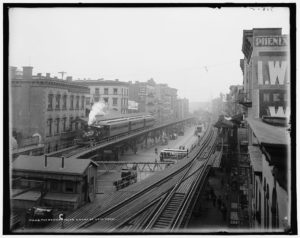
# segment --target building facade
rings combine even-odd
[[[45,144],[45,152],[51,152],[68,146],[72,144],[77,131],[81,126],[79,122],[74,123],[75,118],[85,117],[86,102],[86,97],[89,93],[89,88],[81,85],[75,84],[70,77],[66,80],[51,77],[48,73],[44,77],[40,74],[34,75],[32,73],[33,67],[23,67],[23,71],[17,71],[17,67],[11,67],[10,72],[10,98],[11,128],[12,134],[16,139],[18,144],[21,144],[26,138],[30,138],[37,135],[40,139],[40,143]]]
[[[92,105],[100,101],[104,102],[109,110],[111,110],[121,114],[125,114],[128,113],[129,86],[129,84],[125,82],[122,82],[117,79],[113,81],[114,80],[107,80],[100,79],[96,80],[79,80],[73,81],[80,85],[84,85],[90,89],[90,98],[89,103]]]
[[[176,117],[178,120],[188,117],[189,113],[189,100],[185,98],[181,99],[177,99],[177,106],[176,113],[177,113]]]
[[[12,201],[13,207],[26,209],[40,205],[54,208],[71,210],[76,209],[86,203],[91,202],[95,199],[97,186],[97,164],[88,159],[67,159],[56,157],[20,155],[12,164]]]
[[[169,87],[167,84],[158,84],[152,79],[150,79],[146,82],[142,82],[136,81],[135,83],[129,82],[129,99],[138,103],[138,112],[146,112],[152,114],[156,119],[157,123],[163,123],[175,119],[178,115],[177,111],[178,107],[177,96],[177,89]]]
[[[248,153],[251,164],[252,178],[252,195],[251,202],[252,210],[251,223],[253,227],[261,230],[280,231],[288,229],[291,223],[290,217],[291,211],[291,199],[290,180],[291,176],[290,163],[291,159],[290,154],[290,136],[288,132],[288,123],[290,116],[290,101],[289,97],[290,85],[289,58],[289,40],[287,35],[283,35],[280,28],[257,28],[250,30],[244,30],[242,50],[244,54],[244,58],[240,63],[243,74],[243,90],[239,96],[239,102],[244,108],[244,112],[246,116],[248,135]]]

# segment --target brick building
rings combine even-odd
[[[18,71],[16,67],[10,67],[10,96],[11,130],[19,145],[23,143],[25,139],[31,138],[36,134],[40,139],[40,143],[44,144],[46,152],[54,151],[68,146],[72,143],[77,131],[81,125],[77,122],[73,122],[76,118],[85,117],[86,102],[86,97],[89,93],[89,88],[72,82],[72,77],[68,77],[67,80],[58,79],[57,77],[52,77],[47,73],[45,77],[40,74],[32,75],[33,67],[28,67],[23,67],[23,71]]]
[[[80,85],[84,85],[90,89],[90,104],[93,104],[97,102],[101,101],[105,102],[109,110],[112,110],[118,113],[123,114],[129,113],[128,112],[129,87],[129,84],[126,82],[122,82],[117,79],[115,80],[106,80],[100,79],[96,80],[79,80],[73,81]]]
[[[287,35],[283,35],[281,28],[255,28],[251,30],[244,30],[243,37],[242,51],[244,54],[244,58],[241,62],[241,68],[243,72],[243,90],[239,96],[239,102],[244,108],[244,112],[246,116],[248,136],[248,151],[251,167],[251,179],[252,183],[251,196],[251,224],[254,228],[269,231],[281,231],[289,228],[291,222],[290,218],[291,208],[291,189],[290,181],[291,177],[290,162],[292,158],[290,156],[290,136],[288,132],[288,124],[290,116],[289,97],[290,87],[289,56],[289,40]]]

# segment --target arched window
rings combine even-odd
[[[271,216],[272,228],[275,229],[279,227],[279,221],[278,210],[277,193],[276,189],[274,186],[272,193],[272,197],[271,212]]]

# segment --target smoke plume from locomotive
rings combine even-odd
[[[89,118],[88,125],[92,125],[96,120],[96,115],[99,115],[104,116],[107,112],[107,108],[106,104],[102,101],[100,101],[96,103],[92,106],[92,109],[89,114]]]

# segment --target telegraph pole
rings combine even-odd
[[[62,80],[63,78],[63,77],[66,72],[62,71],[57,73],[60,73],[62,76]]]

